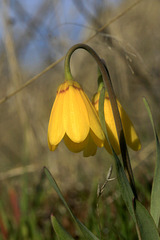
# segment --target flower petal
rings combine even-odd
[[[51,145],[48,138],[48,146],[50,150],[50,151],[54,151],[56,149],[57,145]]]
[[[67,81],[68,84],[70,84],[68,88],[64,97],[63,112],[63,123],[65,131],[67,135],[71,140],[72,142],[76,143],[80,143],[84,141],[87,137],[89,133],[89,121],[86,107],[82,98],[81,95],[82,90],[79,84],[73,81]]]
[[[89,99],[87,95],[83,92],[81,92],[81,97],[82,95],[83,100],[85,103],[88,114],[90,126],[91,129],[95,135],[99,140],[100,145],[102,148],[105,138],[103,131],[101,127],[100,121],[97,113]]]
[[[111,104],[109,98],[105,96],[104,107],[104,112],[106,124],[107,129],[108,137],[113,148],[117,155],[118,154],[120,153],[120,149],[118,137],[115,123],[113,114]],[[108,147],[106,142],[105,145],[106,149],[110,148],[109,145]]]
[[[62,92],[63,88],[63,84],[62,83],[57,93],[55,101],[52,108],[50,117],[49,121],[48,130],[48,141],[51,146],[54,145],[56,146],[62,139],[64,135],[65,131],[64,130],[62,114],[63,116],[63,105],[65,92]]]
[[[93,140],[93,135],[92,137],[90,132],[89,134],[88,139],[88,141],[84,149],[83,154],[84,157],[94,156],[95,155],[97,150],[97,146]]]
[[[141,149],[141,144],[138,136],[137,135],[137,134],[134,128],[132,123],[124,109],[122,108],[121,104],[117,101],[118,102],[118,106],[122,122],[122,126],[123,126],[124,133],[126,140],[127,145],[135,151],[137,151]]]
[[[82,151],[84,149],[87,144],[88,140],[87,137],[83,142],[77,143],[73,142],[67,135],[66,133],[64,136],[64,142],[68,149],[71,151],[76,153]]]

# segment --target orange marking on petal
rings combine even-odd
[[[67,89],[63,89],[59,91],[57,91],[57,94],[66,93],[64,92],[68,91],[69,87],[73,87],[73,88],[78,90],[82,90],[82,88],[80,87],[75,86],[74,83],[72,84],[67,84],[69,85],[65,88]],[[64,83],[66,83],[65,81]]]

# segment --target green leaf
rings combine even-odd
[[[114,152],[114,157],[116,168],[117,175],[117,179],[119,184],[121,194],[124,201],[132,218],[136,224],[136,221],[133,206],[134,195],[130,185],[126,176],[125,172],[121,163],[117,155]]]
[[[99,240],[85,225],[77,219],[76,219],[79,226],[81,230],[81,231],[83,234],[85,238],[85,239],[92,240]]]
[[[144,103],[148,112],[153,129],[155,137],[156,143],[156,159],[154,175],[152,187],[151,198],[151,207],[150,211],[153,218],[155,222],[157,227],[158,227],[160,215],[160,145],[157,133],[155,128],[151,111],[148,103],[146,99],[144,97],[143,99]]]
[[[57,220],[54,216],[51,216],[51,219],[52,225],[57,236],[59,240],[74,240],[66,231]]]
[[[153,219],[146,208],[137,200],[135,200],[134,205],[135,214],[139,230],[140,234],[142,240],[160,240],[158,231],[156,227],[155,223]]]
[[[44,167],[44,171],[46,175],[52,186],[57,193],[60,198],[68,211],[70,214],[72,218],[82,233],[85,239],[90,240],[99,240],[95,235],[80,222],[73,214],[64,198],[55,180],[49,171],[46,167]]]

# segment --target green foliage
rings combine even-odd
[[[160,145],[159,140],[154,124],[153,119],[149,105],[146,99],[144,97],[143,101],[144,100],[145,105],[148,112],[153,129],[155,137],[156,145],[156,158],[155,169],[153,181],[151,197],[151,215],[152,215],[157,227],[158,227],[160,215],[160,180]]]
[[[51,221],[54,229],[59,240],[73,240],[73,239],[65,230],[59,223],[55,217],[53,216],[51,216]]]
[[[98,238],[78,220],[73,214],[65,200],[55,180],[51,174],[46,167],[45,169],[44,167],[44,171],[50,182],[52,186],[57,193],[60,198],[64,204],[66,208],[70,214],[73,220],[76,224],[79,229],[84,237],[84,239],[91,240],[98,240]]]
[[[131,215],[137,227],[137,233],[139,237],[139,239],[146,240],[154,239],[157,240],[159,239],[159,236],[158,231],[154,222],[154,221],[147,210],[145,208],[139,201],[135,199],[131,188],[127,179],[123,168],[117,156],[115,154],[114,156],[116,163],[117,177],[119,184],[120,189],[122,196]]]
[[[134,208],[135,212],[136,220],[139,232],[139,239],[146,240],[160,240],[158,230],[156,227],[155,223],[153,219],[145,207],[137,200],[135,200],[134,204]]]
[[[118,193],[119,186],[112,187],[115,185],[111,183],[110,187],[107,186],[103,194],[99,200],[97,198],[97,183],[95,182],[92,189],[88,192],[81,192],[80,196],[77,189],[76,191],[75,200],[78,199],[79,203],[82,212],[86,212],[87,217],[83,220],[88,229],[93,233],[103,240],[107,239],[112,240],[118,239],[123,240],[137,240],[136,230],[134,225],[134,221],[130,217],[126,207],[122,198],[116,194]],[[33,189],[27,197],[28,201],[29,210],[27,215],[24,220],[20,222],[19,226],[17,226],[13,217],[12,218],[12,213],[8,214],[4,203],[2,198],[0,199],[1,205],[0,209],[1,217],[4,223],[9,234],[7,240],[27,239],[35,239],[54,240],[59,239],[55,235],[50,222],[49,215],[54,212],[54,216],[61,222],[63,223],[64,218],[68,219],[68,217],[63,214],[60,214],[59,211],[62,207],[61,201],[60,201],[53,195],[49,195],[51,194],[47,185],[48,181],[46,181],[44,175],[36,186],[34,185]],[[83,233],[82,235],[79,230],[77,233],[80,240],[84,240]],[[139,185],[138,192],[141,192],[143,187],[144,188],[148,189],[146,184],[144,187]],[[73,223],[70,223],[70,228],[74,228]],[[51,206],[48,214],[47,208],[47,206]],[[85,208],[81,206],[84,201],[85,203]],[[112,199],[112,202],[108,201],[108,199]],[[75,239],[75,234],[71,236]],[[46,216],[48,217],[44,217],[43,214]],[[110,189],[111,187],[112,191]]]

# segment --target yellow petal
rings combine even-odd
[[[48,146],[50,150],[50,151],[54,151],[56,149],[57,145],[51,145],[48,138]]]
[[[137,134],[134,128],[132,123],[124,109],[123,109],[121,105],[117,100],[121,119],[124,132],[124,133],[126,140],[127,145],[135,151],[137,151],[141,149],[141,144],[138,136],[137,135]]]
[[[106,124],[107,131],[108,135],[108,137],[112,146],[117,154],[121,153],[120,152],[120,148],[119,146],[117,133],[115,124],[114,120],[111,105],[108,96],[107,92],[105,95],[104,106],[104,113]],[[99,106],[99,101],[100,93],[98,92],[94,97],[92,102],[98,114]],[[111,149],[107,140],[105,140],[104,145],[106,149],[109,153],[112,153]]]
[[[83,154],[84,157],[94,156],[95,155],[97,150],[97,146],[93,140],[93,135],[92,137],[90,132],[89,134],[88,139],[88,141],[84,149]]]
[[[65,131],[67,135],[71,140],[72,142],[76,143],[80,143],[84,141],[87,137],[89,133],[89,121],[88,117],[87,110],[82,97],[81,96],[81,92],[82,90],[79,84],[73,81],[67,81],[67,84],[70,84],[68,89],[64,97],[63,112],[63,123]]]
[[[65,133],[64,140],[65,144],[69,150],[76,153],[82,151],[85,147],[87,145],[88,139],[87,137],[83,142],[79,143],[77,143],[73,142]]]
[[[118,154],[120,153],[120,149],[118,137],[115,123],[113,114],[111,104],[109,99],[106,95],[105,97],[104,106],[104,112],[105,118],[107,129],[108,136],[111,144],[117,155]],[[106,144],[105,145],[106,147]]]
[[[99,146],[102,147],[104,142],[105,138],[103,131],[101,127],[100,121],[97,113],[93,106],[88,97],[85,93],[81,91],[81,95],[83,99],[83,100],[85,103],[88,114],[90,127],[94,134],[99,140]]]
[[[63,85],[62,83],[60,87],[58,90],[55,101],[52,108],[50,117],[49,121],[48,130],[48,141],[51,146],[56,146],[62,139],[64,135],[65,131],[64,131],[62,115],[63,113],[63,105],[65,92],[63,92]],[[54,147],[53,148],[54,150]]]

